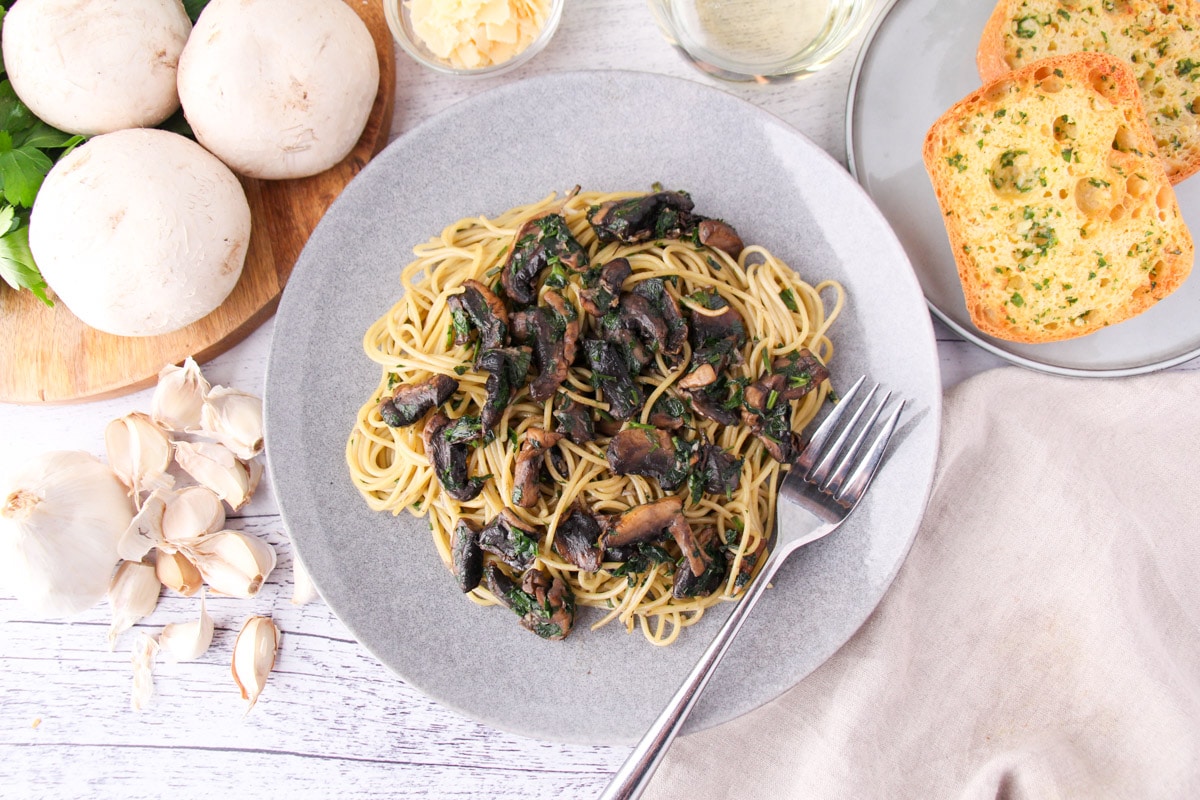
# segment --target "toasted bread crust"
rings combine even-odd
[[[1100,53],[1076,53],[1042,60],[1002,76],[964,98],[933,124],[924,141],[923,158],[940,205],[972,322],[983,332],[1005,340],[1030,343],[1056,341],[1080,336],[1139,314],[1176,289],[1189,274],[1194,256],[1193,244],[1161,162],[1155,155],[1153,135],[1141,111],[1141,99],[1133,72],[1123,60]]]
[[[1169,178],[1176,184],[1200,170],[1200,0],[1108,0],[1096,3],[1079,0],[999,0],[982,32],[976,56],[977,67],[984,83],[1046,56],[1076,52],[1106,52],[1130,63],[1143,94],[1144,109]]]

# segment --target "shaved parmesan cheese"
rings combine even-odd
[[[413,30],[432,54],[457,68],[476,69],[504,63],[526,49],[538,36],[548,18],[550,0],[406,0]]]

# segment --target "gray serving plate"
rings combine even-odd
[[[741,100],[691,81],[627,72],[582,72],[525,80],[466,100],[396,140],[350,183],[313,233],[280,300],[267,376],[266,412],[268,464],[286,528],[324,598],[363,645],[405,681],[449,707],[502,729],[559,741],[610,744],[635,742],[694,662],[730,606],[718,606],[670,648],[657,648],[616,625],[589,631],[598,614],[588,611],[565,642],[545,642],[521,628],[505,608],[478,608],[463,597],[437,556],[425,520],[370,511],[349,480],[343,451],[359,407],[376,388],[380,369],[362,353],[362,333],[398,299],[400,268],[411,259],[412,248],[464,216],[496,213],[578,184],[589,190],[649,189],[654,182],[692,192],[699,212],[731,221],[749,243],[763,243],[814,282],[831,277],[845,284],[849,304],[831,332],[836,349],[831,365],[835,387],[845,388],[863,372],[909,399],[901,433],[866,500],[838,533],[806,549],[789,562],[749,621],[690,719],[690,730],[708,728],[766,703],[809,674],[850,637],[877,605],[909,550],[931,486],[940,423],[940,382],[931,322],[904,250],[867,196],[840,165],[786,124]]]

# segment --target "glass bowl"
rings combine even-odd
[[[386,23],[399,46],[412,58],[425,67],[440,74],[465,77],[495,76],[517,68],[532,59],[545,47],[554,35],[562,16],[565,0],[550,0],[548,13],[543,26],[535,39],[524,49],[505,61],[476,68],[457,67],[434,54],[415,32],[412,26],[407,0],[384,0],[383,4]]]

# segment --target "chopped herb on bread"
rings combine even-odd
[[[923,158],[940,205],[972,321],[982,332],[1006,340],[1031,343],[1055,341],[1084,335],[1139,314],[1176,289],[1189,274],[1193,260],[1193,244],[1143,114],[1134,73],[1122,60],[1097,52],[1052,57],[1009,73],[967,96],[936,121],[925,138]]]
[[[977,65],[984,83],[1042,58],[1074,52],[1105,52],[1120,58],[1132,65],[1142,94],[1144,109],[1168,176],[1176,184],[1200,169],[1200,0],[999,0],[982,34],[977,53]]]

